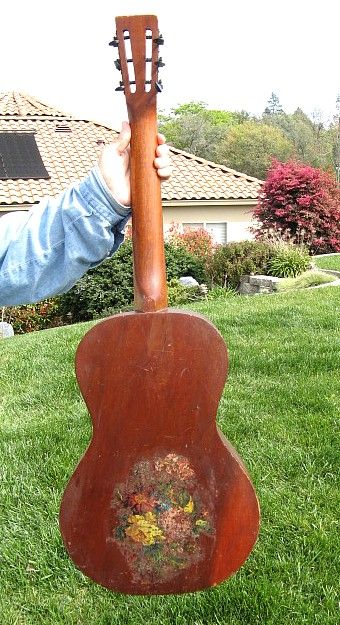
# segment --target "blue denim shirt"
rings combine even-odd
[[[100,173],[96,166],[86,179],[73,185],[58,197],[44,199],[28,212],[19,212],[7,214],[0,218],[0,306],[15,305],[36,302],[43,299],[69,290],[87,270],[97,265],[116,251],[124,238],[124,228],[130,216],[130,209],[120,204],[113,198]]]

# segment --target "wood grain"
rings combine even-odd
[[[155,40],[159,34],[156,16],[146,16],[128,16],[116,18],[117,33],[125,93],[131,131],[130,164],[132,216],[133,255],[134,265],[134,286],[135,310],[141,312],[151,312],[167,307],[167,293],[164,248],[162,207],[160,180],[153,165],[157,143],[157,112],[156,91],[158,50]],[[129,83],[128,64],[124,36],[128,32],[130,37],[132,56],[136,81],[135,92],[130,91]],[[152,83],[148,92],[145,88],[147,48],[146,32],[152,33]]]

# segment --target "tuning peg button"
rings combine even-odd
[[[162,35],[160,33],[158,37],[154,39],[154,42],[158,45],[164,45],[164,39]]]
[[[162,59],[162,57],[160,57],[158,61],[156,63],[157,67],[160,68],[165,66],[165,64]]]
[[[119,41],[117,36],[114,36],[113,40],[109,43],[110,46],[117,47],[119,46]]]
[[[116,59],[114,62],[114,64],[117,70],[121,71],[121,64],[120,59]]]
[[[156,90],[158,93],[162,92],[163,88],[163,85],[161,80],[160,80],[156,82],[155,85]]]

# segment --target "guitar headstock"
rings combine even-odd
[[[144,106],[149,106],[152,101],[156,102],[156,94],[162,90],[162,84],[158,77],[158,69],[165,65],[159,55],[159,46],[164,43],[163,37],[159,34],[157,17],[152,15],[138,15],[116,17],[116,35],[110,44],[118,48],[119,57],[115,62],[116,68],[121,71],[122,79],[116,91],[124,91],[129,114],[140,112]]]

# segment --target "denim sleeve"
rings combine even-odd
[[[68,291],[87,270],[97,265],[115,252],[124,239],[124,228],[130,216],[130,209],[121,205],[113,198],[98,169],[94,168],[86,179],[72,186],[58,197],[45,199],[28,212],[19,212],[8,214],[0,218],[0,306],[26,304]]]

